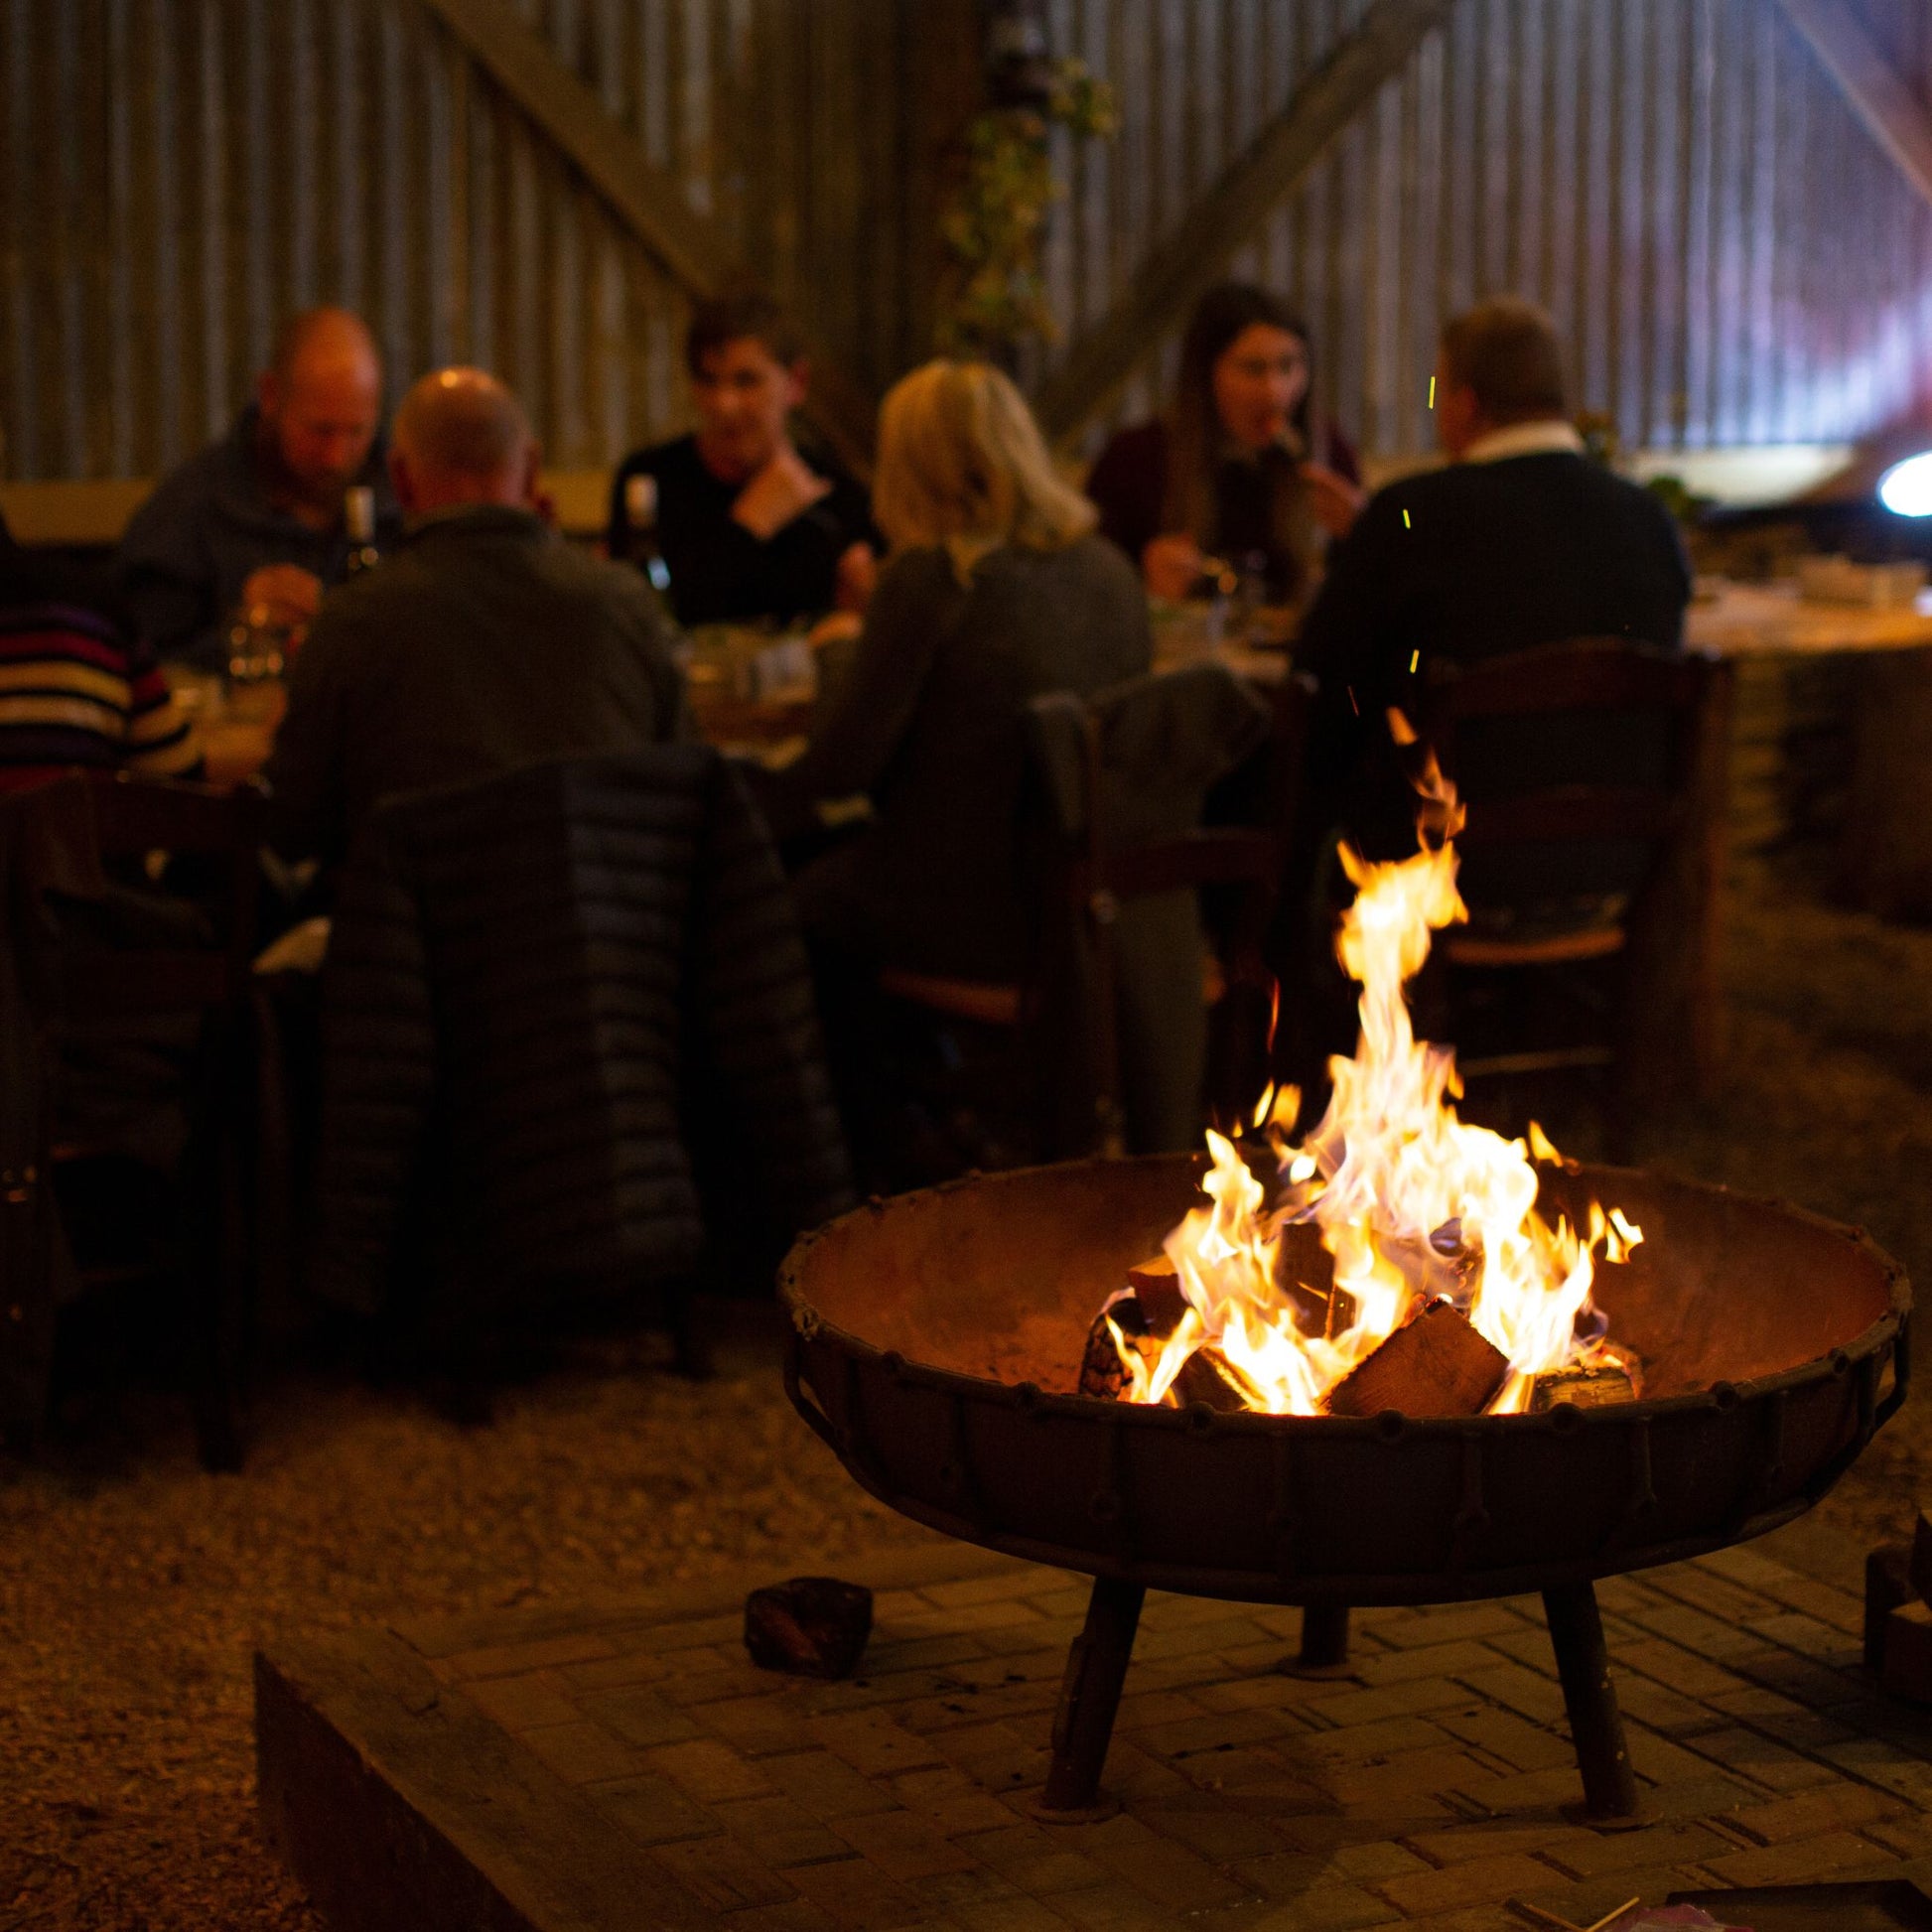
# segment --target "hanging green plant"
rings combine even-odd
[[[940,234],[949,269],[936,329],[937,346],[942,353],[1005,360],[1026,339],[1053,340],[1057,332],[1047,303],[1040,265],[1042,229],[1051,203],[1064,197],[1066,187],[1053,176],[1049,153],[1050,130],[1060,126],[1077,139],[1109,138],[1118,126],[1113,90],[1078,62],[1053,63],[1050,88],[1042,105],[989,109],[977,116],[966,131],[964,171],[957,192],[940,218]]]

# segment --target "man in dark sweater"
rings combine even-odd
[[[1296,651],[1298,666],[1314,673],[1322,685],[1311,747],[1311,817],[1330,827],[1339,819],[1408,819],[1385,721],[1391,706],[1416,717],[1432,662],[1465,664],[1571,638],[1615,636],[1677,649],[1692,584],[1673,520],[1652,495],[1587,459],[1566,414],[1561,345],[1547,315],[1525,301],[1505,296],[1450,321],[1444,333],[1434,382],[1436,427],[1449,467],[1402,480],[1378,491],[1336,550]],[[1368,823],[1353,826],[1379,844]]]
[[[292,317],[280,332],[269,367],[257,379],[256,394],[225,435],[168,475],[131,519],[118,551],[119,588],[142,636],[158,655],[213,670],[226,668],[231,623],[247,613],[298,640],[314,618],[325,588],[343,579],[351,548],[391,543],[400,533],[400,517],[387,488],[380,435],[382,370],[373,340],[359,317],[327,307]],[[355,487],[365,489],[374,527],[367,533],[348,528],[345,497]]]
[[[329,594],[290,676],[288,708],[269,766],[272,840],[286,855],[338,862],[374,803],[391,794],[485,777],[543,760],[628,752],[691,735],[682,681],[672,655],[673,629],[651,590],[636,574],[585,555],[562,540],[537,513],[538,447],[515,397],[483,371],[454,367],[427,375],[412,388],[395,417],[389,472],[410,529],[390,560]]]
[[[678,620],[685,625],[816,618],[832,610],[861,611],[874,581],[877,539],[864,489],[829,464],[804,458],[789,435],[789,417],[805,398],[808,371],[797,336],[773,304],[759,296],[731,296],[698,306],[687,336],[685,355],[700,426],[695,433],[635,453],[619,468],[613,489],[608,549],[613,559],[634,556],[644,515],[669,575],[669,596]]]

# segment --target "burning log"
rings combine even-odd
[[[1508,1360],[1450,1304],[1439,1301],[1424,1308],[1329,1390],[1323,1408],[1332,1416],[1371,1417],[1392,1409],[1414,1417],[1473,1416],[1484,1411],[1508,1374]]]
[[[1637,1393],[1628,1371],[1620,1364],[1575,1365],[1539,1373],[1533,1379],[1528,1406],[1529,1413],[1544,1413],[1564,1402],[1580,1408],[1594,1408],[1635,1400]]]
[[[1210,1350],[1197,1349],[1182,1364],[1172,1385],[1171,1395],[1177,1407],[1188,1408],[1198,1403],[1216,1411],[1231,1413],[1245,1410],[1249,1406],[1241,1389],[1225,1370],[1219,1357]]]
[[[1089,1328],[1078,1385],[1079,1393],[1109,1400],[1120,1400],[1128,1378],[1112,1328],[1152,1366],[1189,1310],[1173,1263],[1163,1255],[1128,1270],[1128,1290],[1108,1303]],[[1196,1350],[1183,1361],[1171,1386],[1168,1400],[1183,1409],[1199,1403],[1220,1412],[1237,1412],[1249,1406],[1242,1390],[1213,1351]]]
[[[1128,1270],[1128,1290],[1105,1305],[1089,1328],[1077,1387],[1080,1394],[1111,1400],[1118,1399],[1128,1380],[1109,1324],[1110,1320],[1151,1362],[1179,1323],[1187,1308],[1174,1265],[1164,1254]]]
[[[838,1679],[848,1676],[859,1662],[872,1626],[873,1596],[870,1588],[831,1578],[807,1577],[752,1591],[746,1601],[744,1640],[754,1662],[763,1668],[811,1677]]]
[[[1175,1264],[1166,1255],[1160,1255],[1129,1270],[1127,1280],[1146,1324],[1145,1332],[1167,1336],[1177,1326],[1187,1305],[1181,1289]]]

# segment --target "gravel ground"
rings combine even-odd
[[[460,1432],[409,1399],[313,1372],[276,1383],[245,1474],[204,1476],[172,1405],[135,1403],[116,1441],[57,1454],[29,1470],[0,1463],[0,1761],[8,1768],[0,1827],[0,1932],[47,1928],[253,1928],[321,1932],[317,1920],[253,1839],[249,1654],[279,1632],[611,1593],[769,1559],[776,1571],[905,1532],[847,1479],[784,1404],[770,1339],[747,1331],[722,1351],[720,1379],[695,1387],[664,1372],[655,1342],[583,1349],[506,1404],[492,1428]],[[1768,891],[1761,882],[1735,898],[1728,951],[1732,996],[1729,1085],[1713,1108],[1655,1135],[1645,1153],[1661,1167],[1796,1200],[1867,1226],[1924,1283],[1932,1283],[1932,1203],[1923,1184],[1932,1148],[1932,933],[1900,931]],[[1819,1513],[1865,1545],[1905,1525],[1932,1457],[1932,1402],[1909,1405]]]

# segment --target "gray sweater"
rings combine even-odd
[[[374,805],[385,796],[483,778],[545,760],[628,753],[691,735],[681,676],[670,654],[674,631],[650,588],[635,573],[578,552],[524,509],[484,506],[440,514],[415,527],[383,566],[330,593],[290,675],[288,708],[266,774],[273,789],[270,837],[288,856],[340,861]]]
[[[1005,981],[1026,969],[1030,944],[1023,886],[1022,812],[1027,773],[1024,703],[1051,691],[1089,694],[1148,669],[1153,644],[1145,596],[1136,572],[1110,543],[1093,534],[1051,553],[1008,544],[986,555],[962,585],[946,552],[933,548],[901,553],[878,583],[851,677],[800,761],[767,788],[767,800],[782,831],[817,800],[868,794],[877,815],[871,828],[800,875],[795,890],[807,929],[879,962],[962,977]]]
[[[116,558],[119,592],[155,654],[218,672],[228,663],[227,629],[249,575],[270,564],[291,564],[332,585],[343,581],[350,545],[340,521],[325,530],[314,529],[271,501],[263,474],[259,411],[253,403],[243,409],[227,433],[174,470],[130,519]],[[389,489],[382,440],[378,438],[355,481],[374,490],[378,546],[386,553],[401,536],[401,517]]]

